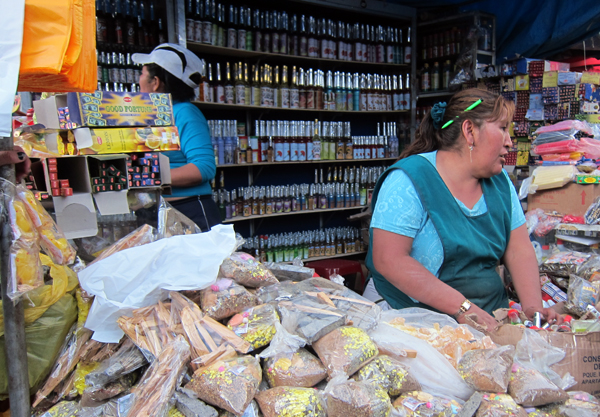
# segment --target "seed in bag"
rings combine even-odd
[[[415,391],[421,389],[421,385],[409,372],[406,366],[399,361],[386,355],[378,355],[375,359],[364,366],[356,373],[355,377],[357,381],[368,380],[372,380],[388,392],[389,396],[397,396],[405,392]]]
[[[301,337],[311,344],[315,342],[328,333],[337,328],[346,324],[347,316],[341,311],[336,308],[305,295],[300,295],[288,301],[281,301],[278,305],[278,310],[282,318],[282,322],[288,331]]]
[[[256,395],[256,399],[264,416],[265,417],[293,416],[314,417],[324,417],[327,415],[318,391],[314,389],[310,388],[289,387],[281,386],[260,392]]]
[[[457,415],[461,409],[460,404],[453,400],[435,396],[426,392],[418,391],[412,391],[414,392],[404,393],[393,402],[393,410],[391,415],[401,417],[449,417]]]
[[[238,283],[247,287],[255,288],[278,283],[279,282],[270,270],[266,268],[263,264],[247,253],[241,252],[235,252],[223,261],[220,268],[220,272],[222,276],[232,279]]]
[[[586,309],[588,305],[594,306],[598,300],[598,296],[600,292],[600,281],[590,282],[575,275],[570,275],[567,297],[566,309],[579,316],[585,315],[587,311]]]
[[[217,283],[202,291],[201,306],[204,313],[215,320],[221,320],[232,316],[240,312],[258,304],[258,300],[256,296],[251,293],[244,287],[228,279],[219,279]]]
[[[336,380],[332,380],[326,389],[325,393],[327,400],[327,413],[328,417],[387,417],[392,407],[390,399],[385,389],[377,385],[372,381],[360,381],[348,380],[340,383]]]
[[[271,387],[281,386],[304,387],[308,388],[314,386],[327,377],[327,371],[319,359],[303,348],[301,348],[294,352],[282,352],[266,360],[264,366],[267,381]]]
[[[511,375],[511,371],[515,352],[515,348],[511,345],[507,345],[496,349],[482,349],[469,351],[464,354],[461,359],[458,366],[458,371],[468,385],[476,391],[491,392],[497,393],[498,392],[506,393]]]
[[[323,337],[313,344],[313,348],[327,369],[329,377],[333,378],[336,374],[343,373],[349,376],[353,374],[365,364],[378,355],[378,348],[364,330],[350,326],[344,326],[334,330]]]
[[[515,362],[513,365],[511,377],[508,387],[508,392],[514,399],[519,404],[525,407],[535,407],[556,402],[566,401],[569,397],[566,392],[554,384],[540,372],[532,368],[527,368]]]
[[[251,356],[243,356],[219,361],[209,366],[196,370],[191,381],[185,387],[193,391],[200,399],[212,405],[222,408],[235,414],[240,415],[244,412],[254,397],[262,378],[260,365],[257,359]]]
[[[235,315],[228,321],[228,328],[234,331],[234,333],[252,345],[255,350],[269,344],[273,338],[276,332],[275,323],[279,321],[279,317],[274,307],[269,304],[264,304],[253,307]]]
[[[493,394],[484,394],[481,404],[477,412],[475,417],[528,417],[528,414],[525,409],[518,405],[510,395],[506,394]]]
[[[569,399],[563,403],[556,403],[540,408],[551,416],[566,417],[595,417],[600,416],[600,401],[592,395],[586,392],[580,391],[567,392]]]

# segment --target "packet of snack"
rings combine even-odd
[[[574,251],[566,251],[564,252],[559,252],[552,255],[540,265],[540,273],[545,273],[556,276],[568,278],[570,274],[576,273],[577,269],[579,268],[590,258],[591,254]]]
[[[506,393],[511,375],[511,371],[515,352],[515,347],[511,345],[507,345],[494,349],[483,349],[468,351],[462,357],[458,365],[458,371],[468,385],[477,391],[490,392],[499,392]]]
[[[571,274],[570,277],[567,295],[567,302],[565,308],[572,313],[581,316],[585,315],[587,311],[587,306],[590,305],[594,306],[598,300],[600,292],[600,281],[590,282],[578,276]]]
[[[365,331],[359,328],[351,326],[344,326],[336,329],[324,336],[312,345],[313,348],[327,369],[328,374],[330,379],[341,373],[350,376],[371,360],[378,355],[378,348]]]
[[[493,394],[484,394],[481,404],[475,416],[476,417],[528,417],[527,411],[516,403],[514,399],[509,395],[501,393],[499,394]]]
[[[191,390],[202,400],[210,404],[224,409],[238,415],[243,414],[256,394],[262,378],[259,361],[253,357],[249,355],[218,361],[208,366],[196,370],[191,381],[185,387]]]
[[[364,380],[360,381],[348,380],[345,375],[341,374],[332,379],[328,384],[324,391],[327,404],[327,417],[334,417],[362,416],[379,417],[387,417],[392,407],[390,398],[385,389],[372,380]]]
[[[252,256],[244,252],[235,252],[224,260],[220,268],[220,274],[224,277],[233,279],[236,282],[247,287],[255,288],[275,284],[279,282],[270,270]]]
[[[595,417],[600,416],[600,401],[592,395],[586,392],[580,391],[573,391],[567,393],[570,398],[563,403],[557,403],[542,407],[542,410],[551,416],[568,417]]]
[[[215,320],[220,320],[228,318],[251,307],[256,306],[259,302],[257,297],[251,293],[244,287],[234,282],[230,279],[219,279],[219,280],[208,288],[202,290],[201,302],[201,306],[204,313]]]
[[[534,407],[567,400],[569,397],[566,392],[554,384],[540,372],[533,368],[523,366],[517,362],[513,362],[512,372],[508,388],[508,393],[513,397],[517,404],[527,407]]]
[[[456,401],[437,396],[421,391],[412,391],[414,392],[405,393],[398,397],[392,404],[393,408],[391,416],[396,417],[449,417],[457,415],[461,409],[461,405]]]
[[[355,374],[355,380],[360,381],[371,380],[375,382],[386,391],[388,395],[394,397],[406,392],[416,391],[421,390],[421,385],[409,371],[407,367],[397,360],[387,355],[378,355],[375,359],[364,366]]]
[[[317,390],[310,388],[280,386],[264,391],[259,392],[256,396],[256,398],[264,417],[297,416],[324,417],[327,415],[323,402]]]
[[[268,345],[273,338],[276,332],[275,322],[279,322],[279,317],[274,307],[269,304],[262,304],[248,309],[247,309],[233,316],[228,322],[227,327],[232,330],[237,335],[248,342],[256,349]]]

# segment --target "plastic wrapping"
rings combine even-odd
[[[309,388],[314,386],[323,380],[327,377],[327,371],[320,360],[305,349],[301,348],[294,352],[281,352],[272,357],[266,359],[263,367],[266,379],[271,388],[278,386],[288,386]]]
[[[290,301],[280,301],[278,305],[278,310],[281,316],[283,326],[290,332],[299,336],[306,340],[310,345],[336,328],[346,324],[346,316],[343,312],[332,306],[321,302],[314,298],[306,295],[301,295],[291,299]]]
[[[528,417],[528,413],[522,407],[518,405],[510,395],[504,394],[484,394],[481,404],[475,416],[476,417]]]
[[[543,161],[577,161],[581,159],[584,155],[584,153],[580,151],[565,153],[557,153],[555,154],[551,153],[545,154],[547,153],[541,154],[541,156]],[[579,170],[579,165],[578,168]]]
[[[600,281],[591,282],[572,274],[570,276],[567,298],[566,309],[577,316],[582,316],[586,314],[588,305],[594,306],[598,301],[600,293]]]
[[[540,372],[532,368],[527,368],[516,362],[513,364],[511,377],[508,388],[508,392],[517,403],[526,407],[534,407],[567,400],[568,396],[565,391],[561,389],[554,384]]]
[[[135,373],[130,373],[102,387],[87,387],[82,394],[80,403],[82,407],[98,407],[110,399],[129,391],[136,382],[138,375]]]
[[[303,266],[295,265],[291,265],[284,263],[265,263],[264,266],[268,268],[279,281],[301,281],[312,278],[315,272],[314,268],[308,268]]]
[[[327,371],[330,379],[339,374],[352,375],[360,368],[378,355],[378,348],[365,331],[359,328],[350,326],[344,326],[334,330],[323,337],[313,344],[313,348],[327,369]]]
[[[413,375],[409,372],[408,368],[399,361],[387,355],[380,355],[364,366],[355,374],[355,378],[359,381],[370,380],[374,382],[386,391],[389,396],[394,397],[406,392],[421,390],[421,385]]]
[[[576,275],[584,279],[592,282],[600,280],[600,256],[595,254],[594,253],[591,257],[576,270]]]
[[[244,412],[242,416],[240,417],[262,417],[258,403],[254,400],[253,400]],[[230,412],[226,411],[225,411],[221,413],[220,412],[218,417],[239,417],[234,414]]]
[[[570,129],[544,132],[537,134],[535,138],[532,143],[533,146],[548,144],[564,141],[571,140],[577,140],[585,134],[577,129]]]
[[[559,252],[552,255],[541,264],[540,269],[540,273],[545,273],[556,276],[568,278],[570,274],[575,274],[580,266],[581,266],[590,258],[591,254],[573,251],[567,251],[563,252]]]
[[[600,197],[597,197],[591,205],[589,206],[584,215],[585,223],[591,225],[595,225],[600,224]]]
[[[560,131],[570,130],[572,129],[581,131],[588,135],[593,135],[593,129],[587,122],[578,120],[565,120],[560,122],[539,127],[534,133],[534,135],[539,135],[545,133]]]
[[[158,356],[144,375],[141,382],[136,387],[132,404],[127,414],[128,417],[162,417],[166,415],[170,407],[169,402],[175,390],[180,383],[190,357],[190,347],[183,337],[179,335],[169,343],[165,347]]]
[[[461,409],[461,405],[457,401],[434,395],[425,392],[417,391],[403,394],[395,400],[392,404],[394,408],[390,416],[393,417],[449,417],[457,415]]]
[[[220,279],[212,286],[202,291],[201,300],[202,311],[210,317],[216,320],[220,320],[228,318],[236,314],[259,304],[258,298],[244,287],[227,279]]]
[[[477,391],[506,393],[511,375],[513,360],[515,349],[511,344],[494,349],[482,349],[469,351],[464,354],[461,359],[457,369],[467,384]]]
[[[542,410],[553,417],[595,417],[600,416],[600,401],[592,395],[586,392],[580,391],[567,392],[569,398],[566,402],[553,404],[543,407]]]
[[[285,281],[278,284],[262,287],[257,290],[256,294],[264,304],[275,301],[288,300],[306,291],[309,292],[323,292],[329,294],[335,291],[340,291],[339,296],[342,292],[349,291],[349,289],[324,278],[317,277],[305,280],[297,283],[293,282]]]
[[[194,391],[199,398],[207,403],[224,409],[240,416],[246,409],[256,394],[262,378],[260,365],[257,359],[251,356],[242,356],[235,358],[216,362],[208,366],[195,371],[193,378],[186,388]]]
[[[326,417],[326,412],[321,398],[317,390],[311,388],[285,387],[281,386],[260,392],[256,395],[256,399],[264,416],[265,417],[294,416],[321,417]]]
[[[256,349],[268,345],[273,338],[276,332],[275,323],[279,321],[279,317],[274,307],[269,304],[264,304],[253,307],[235,315],[228,321],[228,327],[237,335],[248,342]]]
[[[531,210],[526,213],[526,222],[529,234],[535,233],[534,234],[539,237],[544,237],[559,224],[560,224],[562,220],[561,216],[554,216],[546,214],[543,209],[539,208],[537,209]]]
[[[122,238],[103,251],[90,265],[122,250],[142,245],[153,242],[156,238],[156,231],[152,226],[145,224]]]
[[[224,277],[233,279],[236,282],[247,287],[255,288],[275,284],[279,282],[270,270],[252,256],[244,252],[235,252],[224,260],[220,268],[220,274]]]
[[[129,338],[121,346],[117,352],[104,361],[94,370],[85,376],[85,381],[88,386],[95,387],[102,387],[138,369],[147,363],[145,358],[139,349],[133,343]]]
[[[537,155],[560,154],[570,154],[576,152],[584,152],[585,148],[584,144],[577,139],[569,138],[568,137],[563,140],[548,143],[538,144],[533,145],[532,151]]]
[[[39,234],[40,239],[39,243],[42,248],[50,257],[55,264],[66,265],[74,262],[76,253],[75,249],[69,244],[64,235],[58,228],[54,221],[30,190],[21,185],[16,185],[16,197],[23,203],[28,214]]]
[[[202,231],[195,223],[173,207],[161,196],[158,211],[158,237],[162,239],[174,236],[201,233]]]
[[[81,395],[86,387],[85,377],[90,373],[97,369],[101,363],[95,362],[79,362],[75,370],[74,382],[74,386],[77,390],[78,394]]]
[[[582,137],[580,141],[585,158],[592,159],[598,159],[600,156],[600,140]]]
[[[75,401],[62,401],[54,406],[46,412],[39,417],[77,417],[81,409],[79,403]]]
[[[327,405],[327,417],[334,417],[362,416],[379,417],[387,417],[390,412],[392,405],[388,394],[385,389],[377,385],[374,381],[364,380],[360,381],[348,380],[345,375],[338,375],[329,382],[324,392]]]

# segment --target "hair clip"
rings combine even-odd
[[[478,106],[478,105],[482,103],[483,99],[479,99],[464,110],[463,112],[466,112],[471,110]],[[459,118],[459,115],[458,115],[444,124],[441,129],[443,129],[451,125],[455,120]]]

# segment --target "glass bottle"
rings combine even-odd
[[[248,65],[247,63],[244,63],[244,73],[243,77],[244,91],[244,104],[249,105],[253,104],[252,103],[252,92],[251,85],[249,80]]]
[[[406,41],[403,46],[404,50],[404,58],[402,63],[406,64],[410,64],[412,60],[412,53],[411,32],[411,27],[409,26],[406,31],[407,31]]]
[[[263,37],[262,51],[267,53],[271,52],[271,13],[268,11],[264,11],[264,20],[263,17],[263,13],[261,13],[261,19],[263,22],[263,29],[262,33]]]
[[[313,69],[309,68],[307,71],[305,79],[306,79],[306,89],[305,87],[306,95],[306,109],[316,109],[315,95],[314,76]]]
[[[324,108],[324,96],[323,91],[324,77],[324,73],[321,69],[316,71],[315,88],[315,105],[316,109],[323,110]]]
[[[411,89],[410,78],[410,74],[408,73],[406,74],[405,75],[405,82],[404,95],[403,102],[404,106],[404,110],[410,110],[412,105],[411,100],[411,94],[410,87]]]
[[[298,19],[296,14],[293,14],[291,18],[291,28],[289,38],[290,39],[289,46],[289,55],[299,56],[299,47],[298,24]]]
[[[279,74],[279,67],[277,64],[274,68],[274,78],[272,84],[272,107],[281,107],[280,96],[279,90],[280,86],[279,81],[280,83]]]
[[[423,68],[421,72],[421,90],[422,92],[426,92],[430,91],[431,87],[430,80],[430,73],[429,64],[425,63]]]
[[[246,85],[244,81],[243,72],[243,67],[242,62],[235,65],[236,70],[235,91],[234,96],[235,94],[235,104],[242,105],[246,105]]]
[[[311,150],[311,160],[315,160],[317,161],[322,159],[322,152],[321,129],[321,124],[316,118],[312,130],[308,130],[309,137]],[[310,129],[310,126],[307,127]]]
[[[204,0],[204,14],[202,22],[202,27],[201,42],[207,44],[212,44],[212,35],[211,6],[211,0]]]
[[[446,60],[443,67],[443,73],[442,80],[443,78],[442,85],[442,89],[447,90],[449,89],[449,85],[451,73],[451,64],[450,60]]]
[[[305,109],[306,107],[306,92],[305,77],[305,73],[303,68],[299,68],[298,79],[298,98],[299,108],[301,109]]]
[[[225,98],[225,103],[228,104],[234,104],[235,102],[235,88],[231,78],[231,71],[230,64],[228,61],[226,64],[226,79],[224,88]]]
[[[240,5],[238,14],[237,37],[237,48],[241,50],[245,50],[247,43],[247,33],[248,31],[246,27],[246,8],[241,6]]]
[[[309,57],[318,57],[319,52],[319,48],[318,43],[316,32],[316,21],[313,16],[309,16],[308,21],[308,40],[307,38],[308,46],[308,50],[307,52]]]
[[[271,52],[276,54],[280,53],[280,15],[277,11],[273,11],[271,14]]]
[[[245,27],[246,33],[245,37],[246,41],[245,50],[252,51],[254,47],[254,31],[252,25],[252,11],[250,7],[247,7],[244,14],[245,20]]]
[[[288,69],[287,65],[282,65],[282,79],[280,87],[278,90],[279,97],[278,102],[281,108],[290,108],[290,91],[288,83]]]
[[[288,37],[289,25],[288,14],[284,10],[279,16],[279,53],[287,55],[289,50],[289,35]]]
[[[253,50],[257,52],[262,52],[262,47],[263,41],[262,37],[261,14],[260,10],[256,9],[253,13],[253,25],[254,41]]]
[[[237,48],[237,34],[235,18],[235,8],[233,5],[229,5],[229,16],[227,32],[227,42],[226,46],[229,48]]]
[[[260,68],[258,65],[253,65],[253,78],[251,88],[251,106],[261,106],[261,89]]]
[[[307,32],[306,19],[305,15],[301,15],[300,20],[300,24],[299,47],[299,56],[308,56],[308,41]]]
[[[296,109],[300,108],[299,103],[299,91],[297,83],[298,83],[296,66],[292,66],[292,75],[290,87],[290,108],[294,108]]]
[[[438,61],[434,62],[434,65],[431,72],[431,89],[434,91],[438,91],[440,88],[440,67]]]
[[[306,131],[306,123],[302,121],[294,123],[293,137],[295,137],[298,144],[298,161],[306,161],[308,156],[308,137],[305,135]]]

